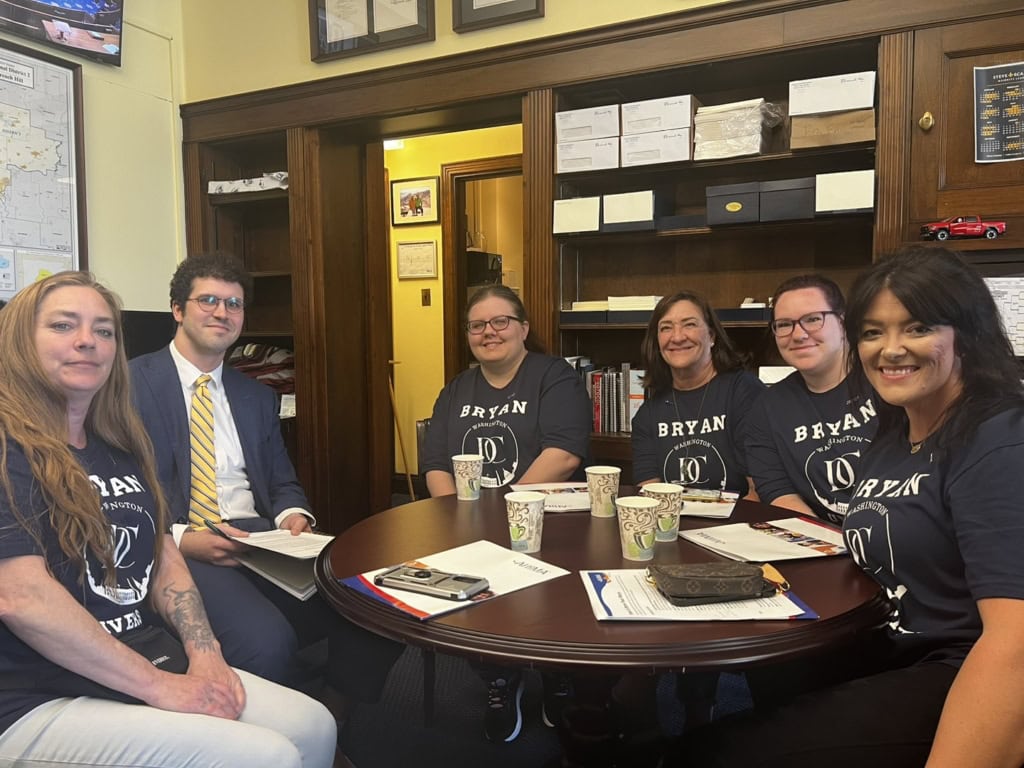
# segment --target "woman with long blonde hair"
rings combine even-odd
[[[0,312],[0,732],[0,764],[39,764],[172,767],[256,764],[330,766],[335,750],[335,724],[324,707],[300,694],[232,669],[224,661],[187,568],[165,530],[166,506],[155,477],[152,448],[131,402],[118,299],[86,272],[61,272],[25,288]]]

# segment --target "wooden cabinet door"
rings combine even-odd
[[[905,239],[916,240],[922,223],[956,215],[979,214],[984,217],[1008,221],[1007,236],[997,241],[999,248],[1024,246],[1024,162],[974,163],[974,68],[1024,62],[1024,14],[1003,18],[920,30],[915,33],[913,95],[910,167],[910,220]],[[926,131],[916,124],[927,111],[934,117],[934,126]]]

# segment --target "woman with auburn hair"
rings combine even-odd
[[[738,353],[706,299],[694,292],[683,291],[661,299],[655,308],[640,350],[646,373],[644,384],[652,395],[641,407],[632,421],[633,478],[638,485],[654,482],[673,482],[692,489],[735,492],[743,497],[752,492],[743,451],[744,419],[764,388],[755,375],[743,369],[743,357]]]
[[[326,709],[305,696],[231,668],[224,662],[189,572],[166,530],[166,506],[155,476],[152,448],[131,402],[118,299],[86,272],[61,272],[25,288],[0,312],[0,583],[0,764],[95,765],[170,768],[244,764],[326,768],[335,756],[335,723]]]
[[[845,331],[853,356],[851,375],[865,375],[878,397],[878,432],[860,465],[859,480],[843,523],[844,539],[854,561],[886,591],[894,607],[882,649],[874,654],[861,647],[852,655],[864,662],[858,679],[801,696],[786,705],[759,710],[738,722],[720,721],[682,747],[679,764],[704,768],[731,766],[877,766],[881,768],[968,766],[975,768],[1017,768],[1024,763],[1024,643],[1024,520],[1017,480],[1024,462],[1024,386],[995,302],[979,273],[950,250],[917,246],[880,260],[859,277],[850,295]],[[796,739],[778,739],[779,733],[799,733]]]

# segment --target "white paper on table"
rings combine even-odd
[[[404,563],[408,565],[486,578],[490,584],[489,589],[469,600],[455,601],[414,592],[377,586],[373,582],[373,577],[394,565],[382,568],[340,580],[345,584],[375,599],[393,606],[422,620],[453,611],[559,577],[567,575],[569,571],[541,560],[533,555],[516,552],[486,540],[481,540]]]
[[[731,515],[735,505],[735,501],[720,502],[714,501],[694,501],[685,501],[680,514],[684,516],[715,519],[728,519]]]
[[[622,569],[603,571],[583,570],[580,575],[595,617],[599,620],[649,621],[654,620],[685,621],[732,620],[784,620],[797,617],[816,618],[814,614],[784,594],[777,594],[772,597],[692,606],[675,606],[646,580],[646,569]]]
[[[544,508],[546,512],[581,511],[590,509],[590,497],[587,483],[571,482],[556,482],[550,483],[513,484],[509,487],[514,491],[532,491],[545,494],[545,501]]]
[[[308,559],[315,558],[334,538],[334,536],[304,532],[294,536],[289,530],[276,529],[271,531],[255,532],[246,537],[234,536],[230,538],[247,545],[283,554],[300,559]]]
[[[794,517],[754,524],[748,523],[739,523],[692,530],[680,531],[680,537],[697,544],[730,559],[753,562],[832,556],[847,553],[841,531],[824,523]]]

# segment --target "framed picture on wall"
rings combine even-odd
[[[435,223],[439,222],[439,200],[438,195],[439,177],[430,177],[396,180],[391,182],[392,225],[397,226]]]
[[[397,275],[399,279],[414,279],[437,278],[437,251],[436,241],[403,242],[397,242]]]
[[[312,61],[324,61],[435,40],[434,9],[435,0],[308,0],[311,55]]]
[[[531,19],[544,17],[544,0],[453,0],[453,30],[459,33]]]
[[[0,40],[0,100],[10,119],[4,122],[3,155],[6,164],[2,176],[3,220],[0,224],[0,299],[8,300],[22,288],[51,273],[74,269],[87,269],[81,65]]]

